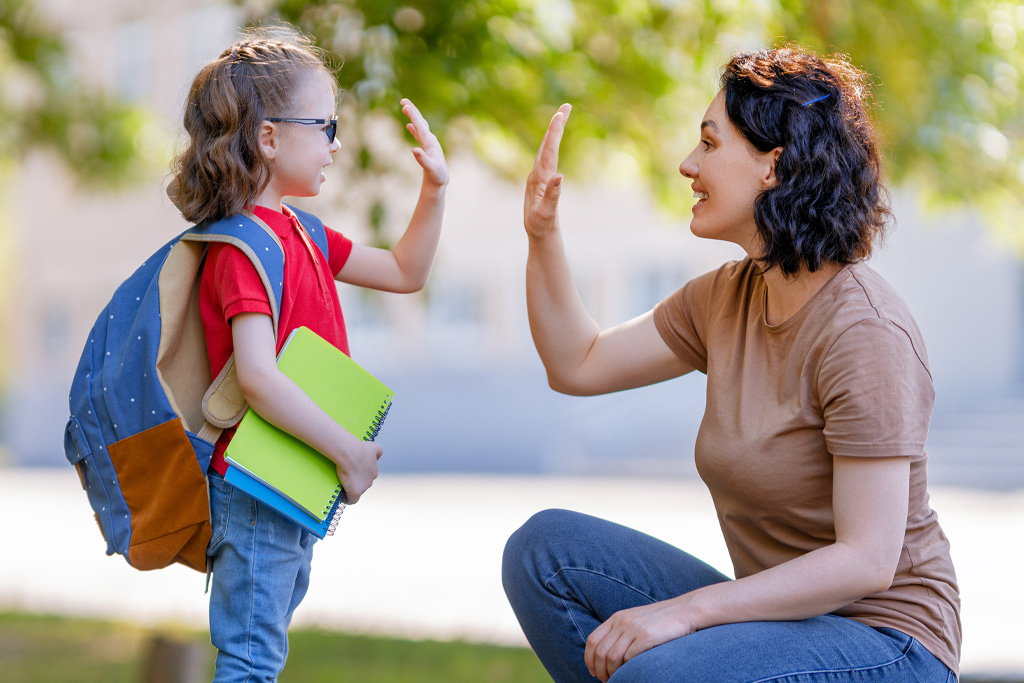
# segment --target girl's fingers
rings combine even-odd
[[[416,106],[409,99],[402,99],[402,110],[405,115],[410,118],[411,122],[416,125],[417,128],[422,128],[424,131],[429,132],[429,125]]]
[[[431,148],[440,147],[436,137],[429,130],[424,122],[424,128],[419,127],[415,122],[407,123],[405,127],[422,146]]]

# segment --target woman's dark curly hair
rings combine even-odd
[[[814,273],[824,262],[849,263],[869,257],[875,240],[883,235],[892,219],[888,193],[881,182],[880,160],[865,107],[867,96],[867,75],[842,58],[822,58],[794,47],[739,53],[726,64],[721,79],[729,119],[756,148],[763,152],[782,147],[775,169],[778,184],[762,193],[755,201],[755,222],[764,247],[760,260],[767,271],[777,266],[788,277],[805,268]]]
[[[198,223],[237,214],[254,204],[270,180],[270,167],[259,146],[259,130],[265,118],[309,115],[292,111],[296,91],[312,75],[321,72],[328,75],[332,88],[337,83],[321,58],[321,53],[304,37],[291,31],[281,36],[281,29],[252,29],[245,38],[228,48],[216,59],[207,64],[194,79],[185,105],[184,127],[189,136],[189,145],[172,162],[173,178],[167,193],[187,221]]]

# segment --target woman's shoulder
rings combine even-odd
[[[845,274],[835,292],[834,303],[841,314],[852,322],[859,318],[868,319],[876,319],[896,324],[900,326],[917,327],[909,306],[893,285],[862,260],[845,268]]]
[[[686,285],[699,289],[704,289],[718,297],[732,298],[736,297],[745,298],[763,279],[760,270],[749,256],[739,260],[729,261],[714,269],[692,279]]]
[[[851,337],[876,336],[880,344],[892,334],[909,342],[917,356],[927,365],[924,339],[908,305],[896,289],[879,273],[863,261],[847,266],[827,303],[831,310],[831,327],[835,337]]]

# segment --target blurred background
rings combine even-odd
[[[492,513],[486,496],[469,510],[452,482],[471,481],[475,493],[546,490],[545,505],[590,500],[587,490],[606,492],[614,508],[668,482],[675,491],[698,492],[691,450],[704,403],[702,375],[604,397],[578,399],[552,393],[530,340],[524,301],[525,240],[520,232],[523,182],[548,119],[562,101],[574,104],[560,162],[567,179],[561,214],[575,280],[588,309],[603,326],[641,314],[689,279],[743,254],[730,245],[699,241],[687,232],[691,191],[677,166],[694,145],[723,62],[736,50],[790,43],[845,55],[874,76],[875,116],[898,225],[871,263],[904,295],[924,332],[938,395],[929,443],[930,478],[942,519],[977,539],[1004,528],[984,561],[966,555],[975,548],[951,534],[957,567],[970,566],[975,585],[1006,576],[1021,531],[1008,523],[1024,513],[1024,127],[1024,6],[1016,2],[837,0],[255,0],[248,1],[0,0],[0,377],[0,473],[6,513],[18,514],[25,490],[68,493],[48,503],[89,516],[61,449],[69,383],[90,326],[115,287],[164,242],[187,227],[164,193],[170,158],[182,142],[181,106],[193,75],[249,25],[292,22],[328,51],[341,86],[339,151],[321,197],[299,203],[358,241],[387,246],[399,237],[415,206],[419,177],[397,102],[408,96],[418,105],[445,147],[452,173],[442,241],[429,286],[420,294],[400,297],[339,287],[354,357],[397,390],[396,404],[379,439],[385,448],[380,489],[389,481],[427,509],[447,504],[452,523],[421,532],[465,536],[465,512],[479,525]],[[45,601],[9,554],[0,559],[0,608],[72,609],[73,600]],[[979,671],[1024,672],[1024,662],[989,637],[984,647],[967,632],[964,661]],[[518,642],[495,575],[487,578],[504,629],[452,627],[451,636]],[[192,613],[157,607],[131,617],[202,619],[201,599]],[[382,629],[423,635],[430,627],[386,619]],[[654,508],[637,526],[659,520],[672,535],[670,513]],[[1024,595],[1015,588],[992,604],[1024,606]],[[101,554],[101,541],[87,530],[83,553]],[[489,526],[503,542],[515,515]],[[700,498],[703,524],[715,530],[714,511]],[[962,572],[966,621],[971,588]],[[1007,630],[984,614],[992,634]],[[434,491],[455,491],[442,502]]]

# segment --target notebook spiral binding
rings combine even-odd
[[[370,427],[363,440],[366,441],[374,441],[379,432],[392,404],[389,400],[386,404],[382,405],[371,423]]]
[[[343,501],[343,489],[340,484],[333,493],[329,507],[325,509],[325,517],[330,519],[327,529],[326,536],[333,536],[340,522],[340,519],[345,509],[346,505]]]

